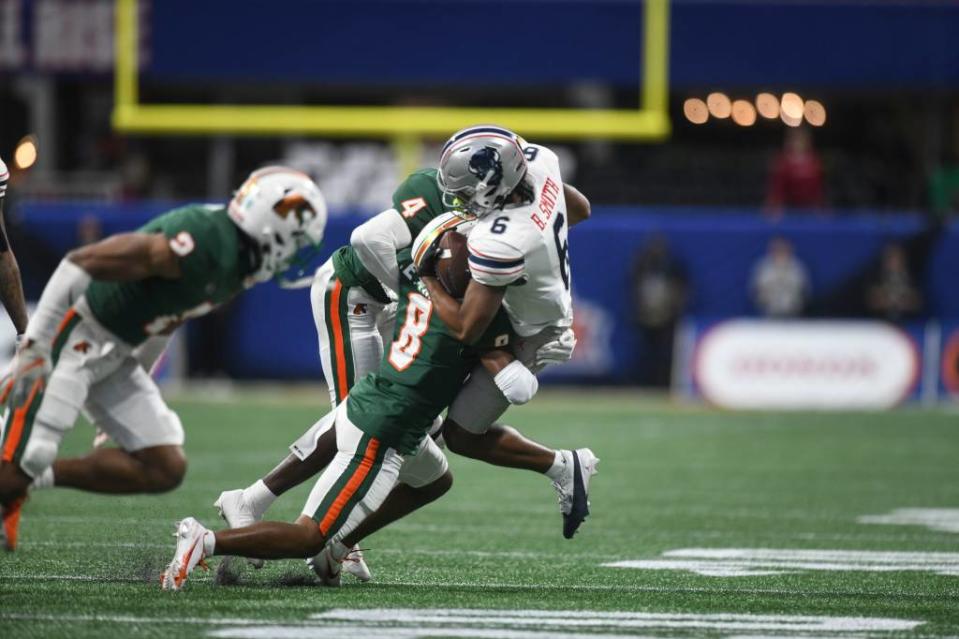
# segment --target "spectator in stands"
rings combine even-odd
[[[642,338],[642,351],[637,363],[639,382],[644,385],[666,387],[670,385],[674,334],[676,325],[684,310],[687,298],[687,279],[684,267],[671,253],[666,239],[659,234],[650,239],[636,255],[631,278],[634,318]]]
[[[98,216],[92,214],[86,214],[77,222],[77,235],[78,245],[83,246],[95,243],[103,238],[102,224]]]
[[[810,290],[809,279],[805,267],[795,255],[791,243],[783,237],[774,237],[769,242],[766,255],[762,257],[753,270],[751,288],[756,307],[765,316],[777,318],[796,317],[802,315]]]
[[[872,316],[895,322],[917,316],[922,310],[923,299],[910,272],[907,258],[902,246],[896,243],[891,243],[884,248],[879,265],[866,288],[866,306]]]
[[[765,206],[768,214],[775,216],[781,215],[784,208],[796,208],[819,209],[824,206],[824,193],[822,163],[812,145],[811,136],[807,128],[787,128],[782,151],[774,158],[770,168]]]

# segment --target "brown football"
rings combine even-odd
[[[439,242],[439,255],[436,265],[436,271],[438,279],[446,290],[452,297],[459,298],[463,297],[471,278],[468,263],[467,237],[455,231],[448,231],[441,238]]]

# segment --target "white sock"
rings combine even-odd
[[[278,497],[270,491],[270,490],[262,480],[259,480],[243,491],[245,500],[252,508],[256,517],[261,518],[266,511]]]
[[[215,541],[216,541],[214,532],[209,530],[204,533],[203,542],[205,556],[212,556],[214,552],[215,548]]]
[[[52,466],[50,466],[34,479],[31,486],[34,489],[40,489],[49,488],[54,486],[54,475]]]
[[[562,453],[562,451],[557,450],[555,453],[554,461],[551,467],[544,473],[553,481],[560,481],[565,473],[566,471],[566,461],[565,457]]]
[[[330,543],[331,554],[334,560],[338,561],[342,561],[345,556],[349,553],[351,549],[345,546],[342,542],[338,541],[334,541]]]

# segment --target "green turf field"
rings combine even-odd
[[[574,540],[564,541],[553,491],[543,477],[453,458],[455,486],[445,499],[364,542],[375,582],[362,585],[347,580],[339,591],[315,587],[302,561],[274,562],[261,571],[244,571],[238,586],[217,586],[208,573],[197,572],[182,593],[161,592],[156,577],[173,552],[173,522],[188,514],[219,527],[211,504],[222,489],[245,486],[285,453],[285,445],[320,415],[324,395],[317,392],[315,404],[302,395],[251,393],[225,401],[175,401],[188,433],[189,474],[181,489],[164,496],[111,498],[66,491],[38,492],[25,508],[19,552],[0,557],[0,637],[478,637],[512,639],[595,637],[879,637],[959,635],[959,509],[959,482],[959,424],[953,412],[908,410],[885,414],[734,414],[673,407],[618,394],[549,391],[510,415],[509,421],[543,442],[564,447],[590,445],[602,460],[591,497],[593,513]],[[282,499],[271,513],[276,519],[292,520],[305,500],[306,486]],[[93,431],[84,425],[71,434],[65,451],[75,453],[86,448]],[[603,564],[635,561],[627,568]]]

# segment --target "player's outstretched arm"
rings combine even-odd
[[[564,194],[567,207],[568,219],[568,226],[572,227],[588,219],[591,214],[591,208],[589,200],[576,188],[564,183]]]
[[[455,339],[468,344],[473,344],[480,338],[489,326],[500,307],[506,288],[488,286],[475,281],[471,281],[461,304],[447,292],[435,277],[423,276],[422,280],[428,289],[434,309]]]
[[[176,244],[186,240],[177,238],[169,239],[161,234],[129,233],[115,235],[93,244],[73,250],[62,261],[46,285],[35,313],[26,330],[26,345],[37,344],[44,348],[49,347],[54,338],[58,326],[72,306],[88,287],[92,279],[119,281],[134,281],[156,276],[173,279],[180,275],[179,255],[187,255],[194,247]]]
[[[5,195],[9,173],[4,162],[0,159],[0,300],[14,324],[18,337],[25,332],[28,320],[19,267],[17,261],[8,241],[3,216],[3,202]]]
[[[171,240],[159,233],[143,233],[135,232],[115,235],[93,244],[73,250],[67,255],[67,259],[83,270],[93,279],[109,281],[136,281],[152,277],[175,279],[181,274],[178,254],[174,250],[173,245],[178,239]],[[183,247],[183,251],[189,251],[193,247]]]
[[[483,354],[480,359],[483,366],[493,377],[495,383],[510,403],[516,405],[522,405],[531,400],[538,390],[538,381],[535,375],[521,362],[515,359],[512,353],[503,349],[494,349]]]
[[[0,197],[0,300],[14,324],[18,336],[23,334],[27,328],[28,319],[20,272],[17,260],[7,240],[5,226],[2,215],[2,197]]]

